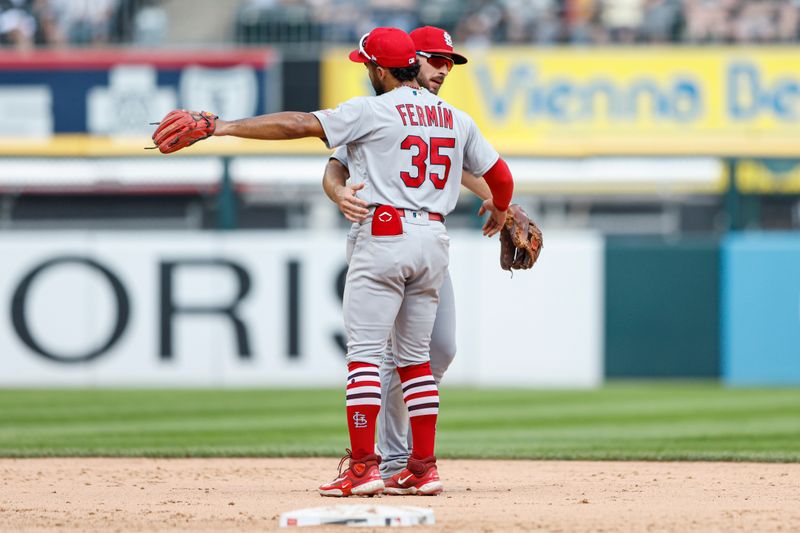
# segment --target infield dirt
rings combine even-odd
[[[800,531],[800,464],[607,462],[440,460],[440,470],[447,492],[437,497],[384,497],[369,499],[322,499],[316,492],[317,485],[336,476],[337,459],[213,459],[63,458],[55,459],[0,459],[0,529],[7,531],[258,531],[277,529],[280,513],[299,508],[354,503],[426,506],[435,510],[436,526],[412,528],[417,531]],[[342,527],[315,528],[310,531],[343,531]]]

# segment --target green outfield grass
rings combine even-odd
[[[593,391],[550,391],[443,389],[437,452],[442,457],[560,459],[732,460],[800,461],[800,389],[733,390],[709,383],[618,383]],[[342,390],[0,390],[0,457],[51,456],[340,456],[347,443]]]

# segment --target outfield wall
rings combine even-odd
[[[800,386],[800,235],[794,232],[731,232],[720,240],[709,238],[687,238],[675,241],[649,238],[616,238],[606,240],[605,341],[604,357],[606,378],[720,378],[729,386]]]
[[[717,378],[720,374],[720,240],[712,237],[699,237],[679,239],[617,237],[606,239],[605,314],[605,369],[607,378]]]
[[[739,386],[786,385],[800,385],[800,234],[785,232],[753,232],[731,235],[725,240],[722,257],[723,267],[722,285],[723,303],[722,327],[723,349],[723,378],[727,384]]]
[[[108,232],[7,233],[0,240],[0,386],[337,386],[343,377],[344,335],[341,314],[341,295],[345,270],[343,233],[237,231],[233,233]],[[447,383],[478,386],[593,387],[607,378],[721,378],[732,386],[800,385],[800,237],[790,233],[736,233],[722,240],[603,239],[595,234],[546,232],[546,247],[534,270],[510,275],[497,267],[497,243],[468,231],[453,232],[451,272],[456,293],[458,357],[448,373]]]
[[[344,269],[344,233],[242,232],[231,233],[88,232],[38,233],[11,233],[0,236],[0,385],[5,386],[338,386],[344,378],[341,296]],[[453,232],[451,268],[458,308],[458,356],[447,377],[448,383],[491,386],[592,387],[602,382],[603,241],[592,233],[549,233],[544,253],[535,271],[510,274],[498,268],[497,243],[474,234]]]

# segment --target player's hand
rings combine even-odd
[[[347,185],[336,188],[335,192],[336,202],[340,210],[347,220],[357,223],[361,221],[368,216],[369,211],[367,202],[357,197],[355,193],[364,188],[365,184],[364,182],[353,185]]]
[[[478,212],[478,216],[483,216],[487,211],[490,215],[484,224],[483,229],[483,236],[491,237],[498,233],[502,228],[505,223],[507,211],[501,211],[494,205],[493,200],[490,198],[485,200]]]

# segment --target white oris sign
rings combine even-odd
[[[341,298],[346,270],[344,231],[321,236],[310,232],[239,232],[231,233],[74,232],[54,233],[6,233],[0,241],[0,386],[340,386],[345,375]],[[447,384],[587,387],[602,381],[602,239],[590,234],[551,235],[535,270],[510,275],[499,269],[497,243],[472,233],[456,233],[451,242],[451,273],[456,293],[458,354],[445,379]],[[530,333],[529,340],[509,334],[513,331]]]

